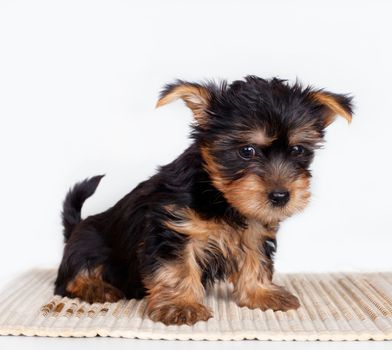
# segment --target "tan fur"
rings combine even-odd
[[[309,185],[309,179],[304,176],[297,179],[291,182],[284,183],[284,186],[289,190],[291,198],[288,204],[282,208],[272,208],[269,203],[267,198],[269,190],[267,185],[262,181],[260,177],[254,174],[250,174],[244,176],[238,180],[232,182],[226,186],[223,193],[228,202],[238,209],[244,215],[250,218],[257,219],[266,224],[273,224],[305,208],[310,198]]]
[[[298,299],[283,288],[272,283],[272,272],[269,263],[260,248],[263,244],[266,238],[275,238],[276,231],[261,231],[260,224],[256,221],[251,221],[244,233],[241,246],[242,254],[238,272],[230,278],[234,286],[234,290],[233,294],[236,301],[239,306],[245,306],[251,308],[260,308],[264,310],[270,309],[287,311],[289,309],[295,309],[299,307]]]
[[[238,287],[238,293],[236,294],[237,304],[242,307],[247,307],[251,309],[259,308],[264,311],[270,309],[277,311],[287,311],[293,309],[297,309],[300,305],[298,298],[282,287],[271,283],[266,285],[261,285],[256,283],[252,288],[240,289]],[[247,283],[255,282],[254,280],[248,279]]]
[[[308,144],[318,145],[322,143],[322,138],[319,132],[311,125],[305,125],[300,127],[289,130],[288,138],[289,140],[289,145],[291,146],[300,145],[304,143],[310,143]]]
[[[261,146],[267,146],[271,145],[274,140],[276,140],[276,137],[272,137],[268,135],[267,134],[265,130],[259,129],[254,132],[251,133],[248,137],[249,140],[251,144],[255,144]]]
[[[266,197],[266,187],[259,176],[253,174],[249,174],[242,177],[238,180],[232,182],[226,186],[225,193],[225,198],[245,216],[256,219],[260,216],[260,211],[261,211],[265,201],[263,198]]]
[[[188,245],[180,257],[174,263],[162,264],[153,276],[150,276],[145,279],[145,285],[148,291],[147,304],[147,312],[150,318],[154,321],[159,321],[165,324],[193,324],[198,321],[202,320],[206,320],[212,316],[210,310],[202,304],[205,291],[201,281],[201,271],[199,266],[196,261],[196,257],[193,250]]]
[[[218,165],[213,158],[208,147],[201,147],[200,151],[203,159],[204,165],[205,170],[209,173],[211,179],[215,187],[223,193],[226,183],[222,177],[221,172]]]
[[[307,205],[309,201],[311,195],[310,190],[310,181],[308,177],[304,175],[298,178],[284,184],[284,185],[290,193],[290,200],[287,205],[281,208],[274,208],[269,205],[265,205],[260,209],[259,214],[259,218],[267,223],[271,223],[278,222],[304,209]]]
[[[192,253],[193,256],[197,256],[200,262],[204,263],[208,252],[215,254],[222,254],[227,260],[227,265],[232,265],[235,263],[229,261],[239,254],[241,236],[240,231],[223,222],[214,220],[205,220],[201,218],[192,210],[188,208],[175,210],[175,206],[169,209],[171,214],[176,216],[180,219],[174,222],[170,221],[166,222],[167,227],[176,232],[186,235],[189,239],[187,247]]]
[[[337,114],[341,116],[349,122],[347,123],[351,123],[352,119],[352,115],[344,110],[342,107],[334,97],[321,91],[312,94],[312,98],[317,101],[317,102],[326,106],[329,108],[330,112],[326,117],[325,121],[325,125],[329,125],[330,124],[335,120]]]
[[[185,102],[185,103],[192,111],[196,120],[202,125],[206,120],[206,111],[210,99],[210,95],[209,91],[205,88],[201,86],[197,86],[189,84],[177,85],[172,91],[171,91],[158,100],[156,107],[162,106],[180,98]]]
[[[230,181],[223,178],[219,166],[211,155],[207,147],[202,147],[201,152],[205,165],[205,169],[209,174],[215,187],[221,191],[228,202],[234,207],[243,215],[249,218],[259,220],[265,224],[273,224],[295,213],[304,209],[308,203],[310,196],[309,188],[310,184],[309,180],[305,175],[294,180],[284,180],[284,177],[289,177],[284,174],[284,167],[279,167],[271,170],[271,183],[267,184],[257,175],[251,173],[243,176],[239,179],[234,181]],[[271,208],[267,197],[270,190],[273,189],[273,185],[275,186],[286,187],[290,191],[291,199],[286,207],[280,208]]]
[[[166,209],[176,217],[175,221],[166,222],[167,227],[189,237],[186,251],[189,260],[180,260],[173,264],[175,278],[173,283],[175,290],[185,294],[187,302],[182,302],[181,295],[165,293],[163,289],[159,288],[159,296],[156,290],[153,294],[157,294],[158,303],[157,311],[152,313],[154,318],[166,322],[170,321],[158,310],[167,309],[168,305],[176,305],[175,311],[170,312],[169,318],[178,320],[178,304],[184,305],[195,304],[199,305],[203,295],[197,276],[201,276],[201,269],[197,267],[196,256],[202,264],[208,253],[223,255],[228,265],[232,267],[232,272],[227,279],[234,284],[234,297],[238,305],[252,307],[279,309],[278,301],[281,303],[281,309],[298,308],[298,300],[282,288],[272,284],[272,268],[271,263],[264,254],[262,249],[265,239],[275,239],[277,227],[273,225],[268,227],[255,220],[249,220],[245,229],[235,229],[223,222],[215,220],[205,220],[201,218],[191,209],[181,209],[171,206]],[[163,280],[173,275],[173,271],[166,271],[166,267],[162,267],[165,273],[160,272]],[[185,271],[189,271],[189,263],[192,267],[193,277],[187,280]],[[179,280],[186,284],[185,288],[179,285]],[[162,302],[162,295],[169,296],[166,300]],[[157,279],[153,279],[153,285],[157,286]],[[192,287],[197,287],[190,293]]]
[[[100,266],[90,271],[86,270],[80,271],[77,275],[72,281],[68,283],[66,289],[73,297],[77,297],[81,299],[90,303],[94,303],[115,302],[124,297],[123,293],[119,290],[102,279],[102,266]]]

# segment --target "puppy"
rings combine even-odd
[[[310,165],[315,151],[322,143],[325,129],[339,115],[350,122],[352,118],[351,97],[290,83],[276,78],[268,80],[253,76],[229,84],[176,82],[165,87],[156,106],[161,106],[181,98],[193,113],[195,121],[192,131],[193,144],[171,163],[160,168],[157,174],[140,184],[111,208],[102,213],[81,219],[81,209],[84,201],[95,192],[102,176],[96,176],[75,185],[66,196],[62,215],[64,228],[65,245],[63,257],[55,284],[55,294],[79,298],[90,303],[114,302],[122,298],[146,298],[146,311],[151,319],[166,324],[190,324],[211,318],[211,312],[203,303],[206,290],[220,279],[233,283],[233,298],[239,306],[286,311],[300,307],[298,299],[282,287],[273,283],[273,257],[276,247],[276,235],[281,221],[304,208],[309,200]]]

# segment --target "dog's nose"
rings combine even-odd
[[[289,200],[290,195],[288,191],[284,190],[276,190],[271,192],[270,192],[268,197],[269,197],[270,202],[275,206],[284,206]]]

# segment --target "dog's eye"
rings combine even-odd
[[[253,146],[246,145],[248,146],[244,146],[239,149],[239,154],[243,159],[248,160],[252,159],[255,155],[256,152]]]
[[[303,146],[299,145],[294,145],[296,146],[292,146],[289,151],[290,151],[290,154],[294,156],[298,156],[303,154],[305,150],[305,148]]]

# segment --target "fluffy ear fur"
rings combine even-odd
[[[166,85],[162,91],[159,99],[157,103],[156,107],[159,107],[178,99],[182,99],[185,103],[192,111],[197,122],[201,125],[206,122],[207,114],[206,112],[208,108],[211,97],[211,93],[208,87],[195,83],[190,83],[179,80],[174,83]]]
[[[347,95],[341,94],[336,94],[326,91],[320,90],[311,93],[311,97],[313,101],[322,106],[325,110],[323,114],[324,122],[325,126],[329,125],[335,120],[337,115],[341,116],[349,122],[347,123],[351,123],[353,113],[352,98]]]

